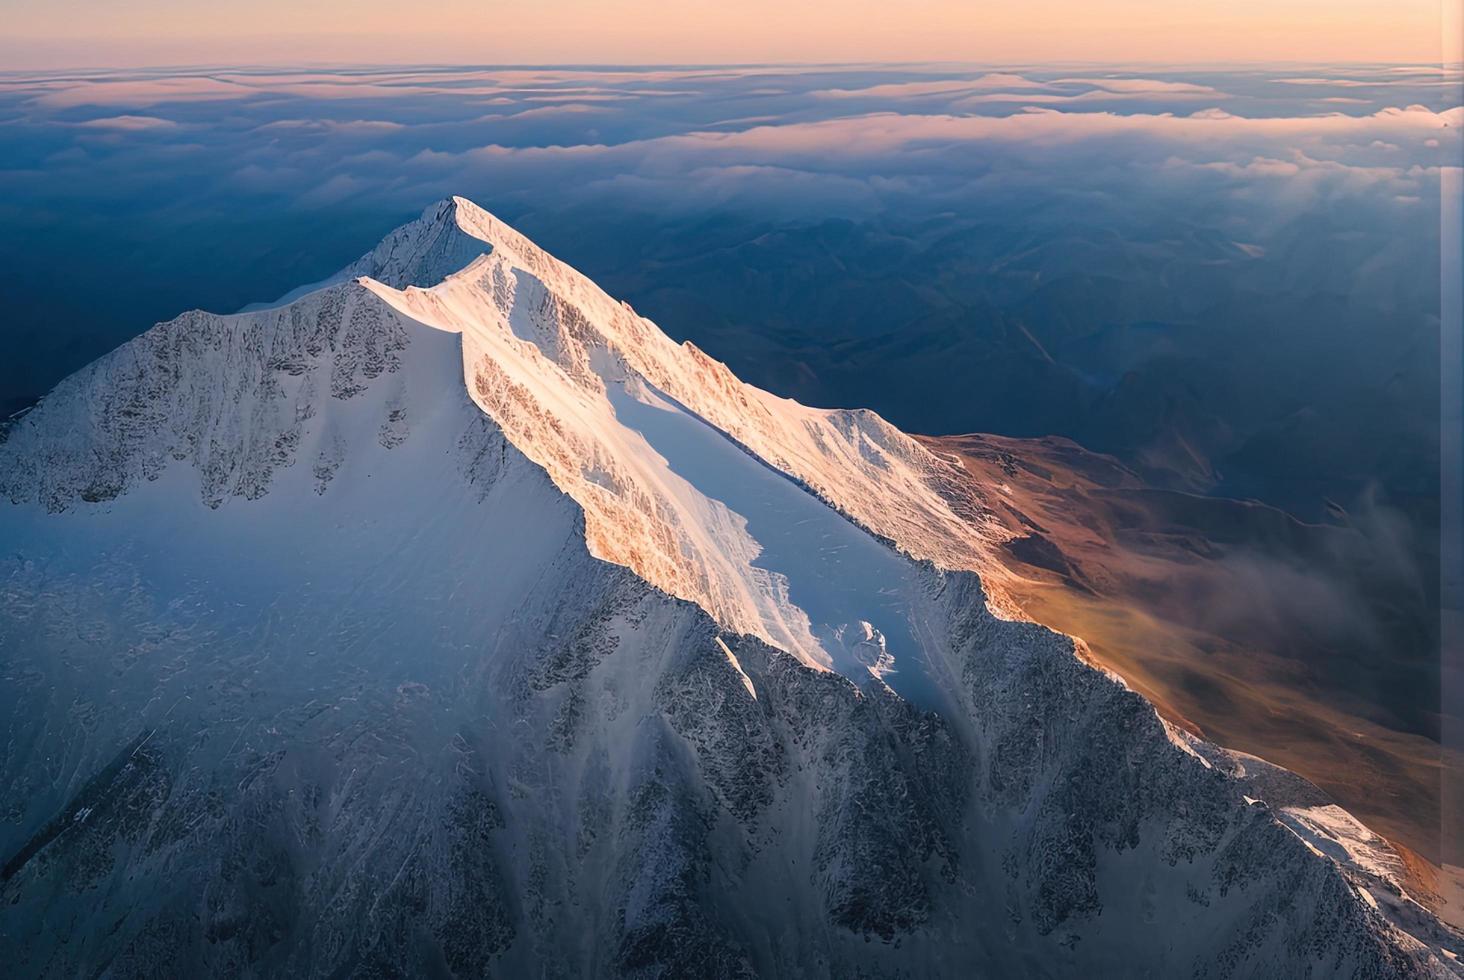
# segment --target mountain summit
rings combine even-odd
[[[0,926],[12,976],[105,975],[832,977],[962,976],[1457,977],[1459,940],[1400,889],[1387,846],[1293,775],[1171,730],[1138,694],[1077,658],[1073,640],[1010,616],[992,550],[1009,534],[985,512],[986,489],[871,412],[813,410],[746,385],[694,345],[681,344],[470,201],[438,203],[333,278],[236,316],[190,313],[151,330],[64,381],[0,441],[0,716],[5,718]]]

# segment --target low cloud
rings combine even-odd
[[[1054,81],[1053,85],[1087,85],[1113,93],[1177,96],[1220,95],[1219,91],[1211,86],[1192,83],[1139,78],[1070,77]]]
[[[151,116],[129,115],[110,116],[86,120],[76,124],[82,128],[127,131],[141,131],[177,128],[178,124],[171,120]]]
[[[493,188],[495,195],[538,208],[619,189],[660,186],[667,207],[693,208],[702,189],[719,201],[731,187],[773,209],[782,188],[804,213],[825,197],[846,207],[852,196],[835,177],[880,189],[857,196],[871,212],[888,206],[905,182],[945,200],[1007,184],[1032,193],[1044,182],[1059,196],[1103,184],[1120,196],[1124,182],[1161,172],[1176,181],[1184,171],[1258,183],[1255,190],[1304,173],[1351,173],[1355,185],[1388,178],[1394,195],[1429,195],[1427,183],[1445,153],[1458,147],[1461,109],[1403,102],[1393,105],[1311,90],[1287,112],[1271,93],[1252,111],[1245,88],[1266,83],[1237,76],[1184,78],[1071,72],[1050,79],[1027,69],[933,79],[933,69],[820,68],[637,70],[552,69],[325,72],[232,72],[68,79],[16,76],[0,84],[0,98],[28,108],[23,130],[54,159],[62,148],[47,132],[87,106],[151,106],[150,111],[70,121],[73,126],[125,136],[187,125],[215,169],[192,193],[223,195],[236,179],[316,206],[358,200],[407,209],[441,189]],[[1432,74],[1389,72],[1374,79],[1306,77],[1280,79],[1307,87],[1383,84],[1404,98],[1426,96]],[[148,143],[123,143],[104,159],[78,158],[76,167],[147,170]],[[1319,96],[1371,109],[1353,113],[1308,111]],[[927,105],[934,99],[935,110],[887,111],[891,101]],[[281,174],[308,174],[312,179],[291,191]],[[220,100],[232,103],[226,117],[209,107]],[[368,164],[360,152],[366,140],[373,152]]]
[[[1011,73],[988,73],[975,78],[932,81],[912,81],[882,84],[850,89],[839,88],[815,90],[809,93],[809,97],[825,99],[882,99],[903,99],[947,95],[963,95],[971,92],[994,89],[1011,90],[1041,90],[1050,88],[1050,84]]]
[[[249,87],[208,77],[173,77],[144,80],[104,81],[89,80],[73,83],[45,83],[43,92],[34,100],[41,107],[59,109],[81,106],[117,106],[146,107],[171,103],[246,99],[257,93]]]

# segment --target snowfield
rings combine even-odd
[[[1121,681],[1079,662],[1070,639],[1001,613],[996,526],[961,473],[870,412],[813,410],[747,386],[693,345],[680,344],[467,200],[438,203],[336,277],[232,317],[193,312],[159,326],[72,376],[2,434],[0,454],[0,787],[0,936],[9,975],[832,977],[1460,977],[1460,938],[1405,894],[1389,846],[1294,775],[1173,731]]]

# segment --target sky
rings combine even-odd
[[[313,63],[644,64],[941,61],[1243,63],[1256,61],[1435,63],[1457,55],[1440,47],[1459,32],[1442,21],[1454,5],[1436,0],[916,0],[902,4],[881,0],[743,0],[737,4],[710,0],[516,0],[441,0],[411,5],[395,0],[266,0],[220,4],[184,0],[6,0],[0,65],[15,69],[308,61]]]

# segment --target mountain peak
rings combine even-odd
[[[318,288],[275,308],[230,316],[192,313],[158,326],[63,382],[0,442],[0,606],[3,701],[21,734],[0,758],[0,784],[24,787],[0,833],[0,932],[38,951],[20,973],[154,973],[159,963],[196,973],[401,974],[632,976],[1128,974],[1429,977],[1453,974],[1452,935],[1409,900],[1376,861],[1337,862],[1353,825],[1240,781],[1217,750],[1170,730],[1139,695],[1078,659],[1071,638],[993,614],[1000,530],[987,521],[979,485],[872,412],[815,410],[743,383],[723,364],[657,327],[469,200],[445,198]],[[778,896],[778,916],[748,915]]]
[[[728,368],[690,344],[676,344],[654,324],[603,292],[594,282],[471,202],[454,199],[458,232],[478,244],[479,257],[430,286],[400,288],[368,278],[363,284],[404,318],[462,336],[464,368],[472,400],[585,511],[591,553],[631,568],[656,587],[697,603],[734,630],[759,636],[819,669],[834,669],[863,684],[871,676],[860,646],[866,618],[905,653],[882,657],[881,680],[927,708],[940,703],[939,684],[921,668],[909,630],[839,599],[827,577],[834,549],[862,556],[864,602],[901,591],[907,573],[899,552],[949,568],[981,571],[995,583],[1004,571],[989,555],[1000,536],[981,522],[979,503],[966,497],[963,515],[952,504],[948,464],[872,412],[813,410],[743,383]]]

